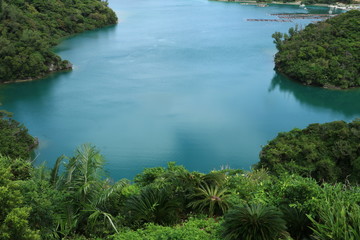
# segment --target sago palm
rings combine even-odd
[[[229,240],[277,240],[281,236],[286,234],[286,222],[283,220],[281,211],[272,206],[254,205],[244,205],[246,206],[238,207],[232,209],[225,215],[224,220],[223,226],[224,230],[223,235],[224,239]]]
[[[289,207],[288,205],[285,205],[281,207],[281,211],[282,211],[284,215],[284,219],[286,220],[287,230],[288,232],[294,240],[298,240],[307,239],[311,235],[312,231],[310,228],[311,226],[311,222],[310,220],[303,211],[297,208],[293,207]]]
[[[219,215],[223,214],[229,207],[228,198],[229,194],[226,188],[223,188],[215,184],[209,185],[204,181],[197,190],[196,193],[192,194],[193,201],[188,204],[188,206],[206,213],[210,216]]]
[[[126,207],[129,212],[130,218],[137,223],[153,222],[158,224],[162,224],[166,225],[174,223],[178,220],[179,205],[175,199],[171,198],[166,189],[159,189],[148,187],[142,189],[140,194],[132,196],[128,199]]]

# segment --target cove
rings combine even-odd
[[[14,113],[14,117],[28,127],[31,134],[39,138],[40,146],[37,152],[37,163],[45,161],[50,167],[61,154],[71,156],[76,146],[87,142],[97,146],[107,161],[107,169],[113,179],[132,178],[146,167],[165,166],[167,161],[175,161],[193,171],[206,172],[223,167],[248,169],[257,162],[260,148],[280,132],[305,127],[311,123],[322,123],[337,120],[350,121],[360,116],[360,89],[342,91],[303,86],[274,73],[273,55],[277,52],[270,36],[276,31],[287,32],[288,28],[298,24],[305,26],[311,20],[300,20],[285,23],[271,22],[249,22],[245,19],[274,18],[273,13],[326,13],[329,9],[309,6],[307,11],[298,6],[282,5],[273,5],[263,8],[235,3],[213,2],[205,0],[109,0],[110,6],[116,11],[119,18],[118,25],[77,35],[62,42],[55,51],[76,66],[72,72],[54,74],[42,80],[0,86],[0,101],[5,109]]]

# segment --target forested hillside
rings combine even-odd
[[[10,113],[0,109],[0,155],[4,155],[13,158],[20,158],[28,160],[30,158],[34,148],[38,146],[38,140],[30,135],[27,128],[23,125],[12,118]]]
[[[274,41],[279,51],[275,57],[275,69],[290,78],[300,82],[306,85],[312,85],[330,88],[343,88],[360,87],[360,11],[352,10],[322,22],[314,24],[310,24],[302,30],[291,28],[288,35],[277,32],[273,35]]]
[[[111,9],[107,7],[107,3],[100,0],[0,0],[0,82],[19,80],[24,80],[38,78],[52,72],[71,68],[71,64],[67,61],[62,59],[51,51],[51,47],[55,46],[62,37],[111,24],[116,23],[117,19],[116,15]]]
[[[277,137],[268,143],[262,150],[260,154],[260,161],[256,168],[265,168],[274,174],[278,175],[284,172],[289,172],[299,174],[303,176],[311,176],[319,181],[336,182],[342,182],[349,181],[355,183],[360,183],[360,121],[356,120],[350,123],[338,121],[322,124],[312,124],[304,129],[293,129],[292,131],[284,133],[279,133]]]

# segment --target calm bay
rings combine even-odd
[[[360,116],[360,89],[354,89],[343,91],[304,86],[278,75],[274,70],[273,56],[277,52],[271,36],[276,31],[285,32],[297,24],[303,27],[312,20],[295,20],[291,22],[250,22],[246,19],[277,19],[275,13],[328,13],[328,8],[314,7],[303,8],[289,5],[271,5],[267,7],[201,0],[110,0],[109,3],[120,19],[117,25],[77,35],[63,41],[55,50],[63,59],[69,59],[74,65],[74,71],[54,74],[42,80],[4,85],[0,86],[0,101],[5,109],[14,113],[14,118],[27,126],[31,134],[39,138],[40,145],[37,151],[37,163],[45,161],[50,167],[61,154],[71,156],[77,146],[84,143],[91,143],[97,146],[107,161],[106,168],[113,179],[132,178],[146,167],[165,166],[167,162],[174,161],[191,170],[205,172],[223,167],[250,169],[257,161],[260,148],[280,132],[306,127],[310,123],[321,123],[338,120],[350,121]]]

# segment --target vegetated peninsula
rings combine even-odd
[[[0,83],[9,82],[19,80],[28,80],[40,78],[51,72],[69,69],[73,66],[67,61],[62,59],[50,50],[54,46],[59,42],[61,38],[77,33],[117,23],[117,19],[116,14],[107,6],[107,2],[99,0],[49,0],[45,1],[41,0],[0,0]]]
[[[360,183],[360,120],[355,120],[349,124],[343,121],[338,121],[321,124],[310,124],[306,129],[294,129],[289,132],[283,133],[279,133],[277,137],[268,143],[262,150],[260,154],[260,161],[257,165],[257,168],[265,168],[274,174],[279,174],[283,172],[289,172],[299,174],[303,176],[311,176],[319,181],[336,182],[343,182],[348,181],[356,184]]]
[[[294,80],[298,81],[305,85],[312,85],[327,88],[339,88],[344,89],[360,86],[360,11],[356,10],[352,10],[322,22],[307,25],[303,30],[291,28],[288,35],[277,32],[273,34],[274,42],[279,51],[275,56],[275,69],[279,72]]]

